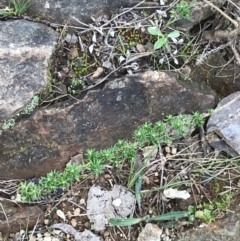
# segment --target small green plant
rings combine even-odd
[[[30,114],[39,104],[39,96],[37,95],[35,95],[32,99],[31,101],[24,109],[21,113],[22,114]]]
[[[15,123],[15,119],[8,119],[10,120],[6,120],[2,125],[2,129],[5,130],[10,129],[8,128],[14,127]]]
[[[41,178],[37,183],[31,182],[22,182],[20,185],[20,190],[21,198],[22,202],[27,202],[34,201],[42,199],[48,195],[48,194],[53,193],[59,188],[63,188],[68,186],[74,181],[78,181],[79,179],[79,174],[82,169],[82,166],[78,165],[76,165],[68,164],[65,169],[64,172],[60,173],[56,171],[52,171],[47,174],[46,177]]]
[[[68,92],[72,94],[76,94],[77,90],[77,89],[82,88],[80,89],[85,89],[86,87],[86,85],[84,81],[78,78],[72,78],[70,82],[70,86],[68,88]]]
[[[43,198],[42,191],[42,187],[39,185],[37,185],[32,182],[24,182],[20,184],[21,200],[23,202],[25,202],[37,200],[41,200]]]
[[[89,69],[90,65],[89,62],[89,58],[90,58],[88,54],[86,53],[84,53],[83,56],[75,58],[72,62],[71,65],[75,73],[79,75],[83,75],[86,74]]]
[[[0,19],[1,17],[16,16],[20,16],[24,13],[25,13],[28,8],[32,5],[35,0],[11,0],[8,7],[3,8],[5,9],[0,9]]]
[[[176,30],[173,31],[168,34],[163,34],[157,26],[152,26],[154,27],[148,27],[148,32],[152,35],[158,36],[158,40],[155,42],[154,46],[154,50],[157,50],[163,47],[164,47],[169,51],[171,51],[171,48],[169,43],[169,39],[175,39],[179,37],[180,36],[180,32]]]
[[[220,198],[216,198],[218,199],[213,200],[212,199],[210,203],[203,203],[197,206],[197,208],[191,207],[193,208],[194,218],[200,219],[203,223],[207,223],[208,224],[215,220],[219,215],[220,214],[227,211],[230,206],[234,201],[236,196],[234,192],[230,192],[225,194]]]
[[[203,223],[207,223],[208,224],[215,220],[215,217],[213,213],[214,207],[214,205],[210,204],[202,203],[204,204],[199,205],[196,211],[195,212],[195,218],[200,219]]]
[[[101,157],[99,152],[92,149],[88,150],[87,149],[87,154],[88,166],[90,170],[95,176],[99,176],[103,171],[105,167],[103,161],[103,159]]]
[[[193,3],[190,3],[185,1],[181,1],[175,5],[175,7],[170,10],[170,15],[172,20],[173,18],[175,21],[181,19],[189,19],[191,15],[190,9],[193,5]]]
[[[201,114],[197,111],[192,113],[194,114],[192,115],[196,124],[196,126],[201,127],[199,126],[203,126],[204,122],[203,115]]]

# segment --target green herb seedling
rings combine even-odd
[[[163,34],[157,26],[153,26],[148,28],[148,32],[152,35],[158,36],[158,40],[155,42],[154,46],[154,50],[157,50],[163,47],[167,47],[165,48],[169,51],[171,51],[171,48],[169,42],[169,38],[175,39],[179,37],[180,36],[180,32],[176,30],[173,31],[168,34]]]

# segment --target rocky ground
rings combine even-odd
[[[230,158],[229,153],[218,151],[210,145],[205,133],[209,114],[204,117],[200,127],[195,127],[184,137],[173,138],[171,142],[160,145],[153,145],[150,140],[137,150],[133,160],[134,166],[141,165],[147,156],[147,165],[143,167],[144,174],[139,175],[142,179],[139,192],[136,185],[129,185],[132,165],[122,157],[120,165],[114,166],[107,158],[102,171],[99,175],[95,175],[86,168],[79,173],[79,180],[73,182],[66,188],[60,188],[39,200],[35,200],[23,205],[19,200],[21,193],[20,186],[21,180],[5,180],[0,182],[1,201],[1,217],[0,230],[2,234],[2,240],[56,240],[123,240],[149,240],[150,233],[157,240],[202,240],[203,236],[210,240],[212,235],[218,236],[219,240],[237,240],[238,223],[237,218],[239,214],[238,201],[239,176],[238,157]],[[70,100],[75,101],[90,90],[103,89],[111,85],[111,80],[127,75],[131,76],[145,71],[160,70],[164,72],[169,71],[182,80],[185,85],[190,85],[194,76],[204,76],[198,74],[203,65],[194,72],[192,67],[199,61],[203,61],[207,57],[203,53],[218,49],[226,64],[232,56],[230,51],[234,49],[234,44],[221,50],[222,43],[215,41],[209,43],[209,39],[204,38],[204,30],[209,28],[209,20],[213,26],[216,20],[212,17],[196,26],[192,20],[193,28],[186,34],[182,29],[189,30],[189,25],[184,26],[181,22],[176,22],[173,29],[168,27],[169,21],[184,12],[156,11],[155,4],[150,7],[121,9],[111,16],[102,15],[91,24],[79,22],[80,28],[73,28],[66,25],[53,27],[54,31],[58,31],[60,37],[48,71],[50,83],[38,97],[38,108],[48,113],[49,107],[63,103]],[[104,228],[97,229],[88,210],[94,210],[89,203],[90,196],[89,192],[94,185],[102,188],[94,191],[102,198],[100,191],[112,191],[116,185],[129,188],[133,196],[141,192],[141,202],[137,199],[133,209],[127,216],[142,218],[148,215],[152,217],[170,212],[181,211],[188,211],[192,205],[196,208],[184,218],[169,218],[163,221],[144,221],[131,226],[124,227],[105,225],[103,216],[100,223]],[[118,204],[112,202],[120,202],[120,206],[131,198],[124,198],[122,194],[114,198],[101,200],[119,213]],[[169,196],[163,192],[171,188],[175,188],[188,194],[186,199]],[[216,91],[223,97],[233,92],[234,86],[226,85]],[[87,161],[85,153],[72,157],[72,162],[81,165]],[[150,34],[147,28],[162,25],[162,34]],[[157,52],[155,43],[159,40],[158,35],[162,36],[164,43],[160,48]],[[41,115],[33,114],[33,120],[41,126]],[[208,87],[202,83],[196,83],[197,87],[202,88],[204,93]],[[208,79],[212,88],[216,79]],[[29,179],[28,182],[36,183],[40,180]],[[203,68],[211,76],[212,70]],[[24,226],[19,233],[19,224]],[[18,136],[13,131],[12,136]],[[210,66],[206,59],[205,64]],[[99,136],[93,137],[96,141]],[[230,216],[234,209],[235,214]],[[44,126],[42,133],[46,131]],[[134,171],[140,171],[137,167]],[[226,225],[225,229],[221,228]]]

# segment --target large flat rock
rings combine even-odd
[[[5,120],[12,117],[23,109],[30,102],[34,95],[40,92],[48,84],[47,71],[48,62],[55,48],[59,34],[57,32],[43,24],[31,22],[24,20],[17,20],[15,21],[0,21],[0,99],[0,120]]]
[[[10,130],[4,131],[0,138],[0,153],[1,157],[0,162],[0,178],[30,178],[43,175],[54,169],[61,170],[70,159],[70,157],[91,148],[100,149],[114,145],[118,139],[130,139],[135,129],[141,124],[148,121],[155,122],[164,118],[169,114],[191,113],[193,111],[205,111],[215,106],[215,97],[211,91],[199,91],[189,83],[180,82],[170,73],[149,71],[142,74],[138,74],[113,80],[107,83],[103,89],[93,90],[79,96],[79,101],[73,100],[65,101],[58,105],[43,109],[39,109],[23,119],[18,120],[14,128]]]
[[[69,23],[75,25],[80,25],[77,21],[72,18],[74,17],[80,21],[87,22],[91,22],[91,17],[96,18],[105,14],[111,14],[118,9],[122,7],[126,7],[132,4],[142,2],[137,0],[136,1],[132,0],[112,0],[108,1],[102,0],[51,0],[39,0],[35,1],[32,1],[33,3],[27,11],[27,14],[33,17],[37,16],[43,19],[51,21],[55,23],[62,24]],[[9,6],[9,0],[0,0],[0,6]]]

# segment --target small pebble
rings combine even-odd
[[[76,219],[72,219],[71,221],[71,225],[74,227],[76,227],[77,223]]]
[[[111,176],[109,174],[105,174],[104,177],[106,179],[111,179]]]
[[[173,147],[171,151],[171,154],[174,155],[177,153],[177,148]]]
[[[49,219],[44,219],[44,224],[47,225],[49,224]]]
[[[54,237],[52,237],[51,241],[60,241],[58,238]]]
[[[56,233],[54,234],[59,235],[61,232],[61,230],[55,230],[54,228],[53,233]]]
[[[122,201],[120,198],[117,198],[113,200],[112,203],[113,206],[118,207],[121,205]]]
[[[29,239],[27,240],[32,241],[36,241],[36,237],[32,235],[29,235]]]
[[[80,208],[76,208],[74,211],[74,214],[75,216],[79,215],[81,211]]]
[[[111,234],[107,231],[106,230],[103,234],[103,237],[106,238]]]
[[[171,152],[170,148],[171,147],[167,146],[166,145],[165,150],[168,154],[169,153]]]
[[[52,240],[51,237],[45,237],[44,236],[43,241],[51,241]]]
[[[87,229],[88,228],[90,227],[90,222],[85,222],[84,225]]]
[[[80,205],[86,205],[85,199],[80,199],[80,203],[79,201]]]
[[[46,237],[51,237],[51,234],[49,232],[45,232],[44,235]]]

